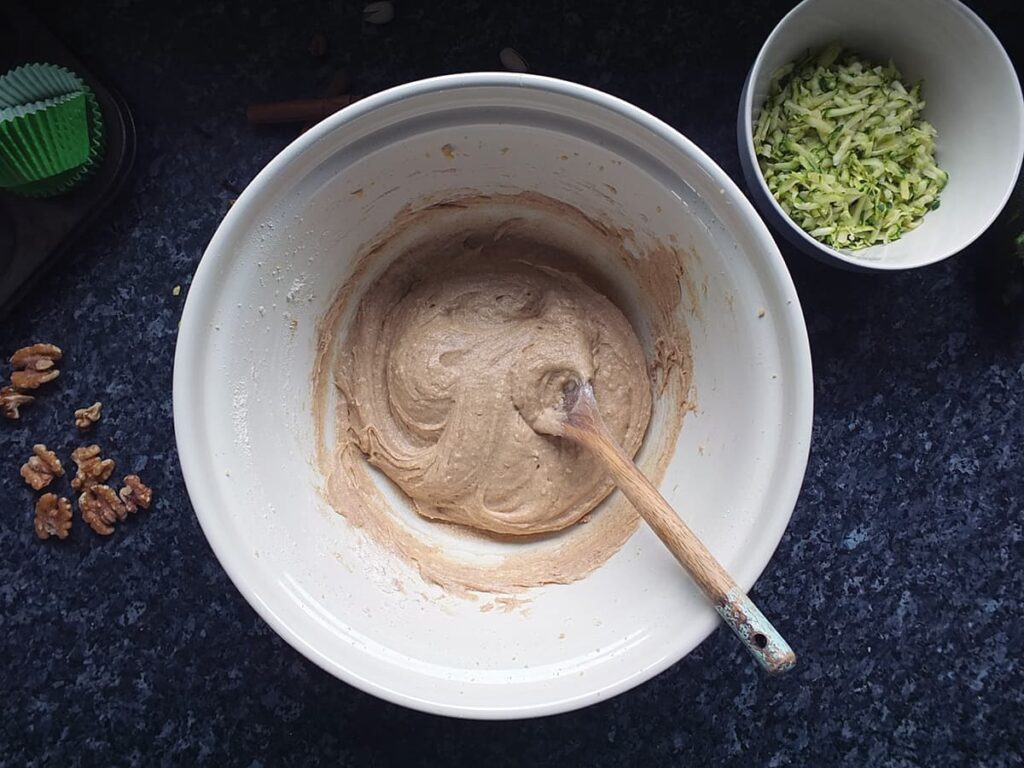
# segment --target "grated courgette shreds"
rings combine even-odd
[[[768,98],[756,121],[754,144],[760,168],[771,193],[792,219],[812,236],[832,247],[852,250],[890,242],[917,226],[928,211],[939,207],[939,194],[948,181],[948,174],[934,163],[935,129],[920,117],[924,105],[920,81],[908,90],[894,65],[876,66],[834,43],[819,53],[784,66],[773,74]]]

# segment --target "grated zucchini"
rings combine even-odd
[[[773,74],[769,94],[754,127],[754,145],[760,168],[770,191],[789,216],[811,236],[832,247],[853,250],[893,241],[920,224],[927,211],[938,209],[940,193],[949,177],[934,161],[936,130],[920,116],[925,105],[919,82],[908,89],[892,62],[885,67],[873,64],[834,43],[823,50],[782,67]]]

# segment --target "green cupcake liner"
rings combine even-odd
[[[0,186],[9,187],[50,177],[78,166],[88,160],[89,140],[86,97],[82,91],[69,96],[49,100],[39,109],[0,122]]]
[[[80,183],[97,168],[105,147],[102,114],[94,94],[80,78],[64,68],[47,64],[32,64],[18,67],[0,78],[0,187],[19,194],[34,196],[47,196],[61,193]]]
[[[0,108],[0,120],[11,120],[15,118],[34,114],[48,108],[64,103],[81,94],[81,90],[77,90],[70,93],[38,101],[23,105]]]
[[[83,90],[85,85],[81,78],[65,68],[53,64],[36,63],[22,65],[17,67],[0,77],[0,108],[7,108],[21,106],[48,99],[71,94]]]
[[[104,155],[105,147],[105,132],[101,109],[95,95],[90,89],[85,92],[87,107],[87,115],[89,126],[89,150],[87,160],[81,165],[48,178],[35,181],[8,188],[7,191],[24,196],[38,198],[55,196],[70,190],[82,183],[97,170]]]

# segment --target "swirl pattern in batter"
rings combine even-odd
[[[347,403],[350,434],[362,452],[412,499],[419,514],[499,534],[532,534],[559,530],[581,519],[612,491],[612,483],[591,456],[569,442],[537,434],[529,425],[538,412],[554,402],[568,376],[591,379],[607,426],[631,457],[640,448],[651,414],[651,386],[642,347],[630,323],[614,303],[564,267],[545,245],[497,233],[483,237],[460,237],[426,253],[410,254],[390,266],[365,292],[350,331],[335,377]]]

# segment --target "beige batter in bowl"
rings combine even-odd
[[[614,554],[636,530],[640,518],[619,493],[594,508],[612,489],[611,481],[589,455],[558,461],[559,450],[578,451],[550,438],[538,438],[508,402],[508,419],[494,422],[499,434],[478,433],[476,445],[458,441],[453,449],[472,454],[527,434],[538,452],[532,478],[517,496],[513,517],[543,502],[546,474],[575,468],[576,474],[564,489],[580,493],[580,502],[565,509],[575,523],[583,511],[594,510],[573,526],[557,520],[553,530],[516,537],[514,524],[497,525],[500,517],[480,523],[427,506],[426,510],[403,497],[400,504],[378,491],[385,482],[367,461],[368,455],[388,452],[380,432],[397,406],[386,397],[387,380],[372,385],[372,370],[353,361],[377,360],[378,328],[395,308],[397,298],[443,267],[451,249],[470,240],[472,255],[482,250],[484,242],[508,262],[530,257],[580,279],[622,310],[642,344],[636,393],[605,401],[606,415],[627,448],[650,477],[659,481],[675,448],[683,418],[689,409],[691,356],[683,297],[697,293],[684,271],[689,255],[678,246],[660,243],[634,253],[636,234],[538,193],[490,194],[461,191],[415,202],[361,252],[352,278],[341,286],[331,309],[320,324],[313,397],[318,435],[318,461],[329,504],[385,550],[397,554],[428,583],[470,598],[476,592],[529,599],[522,590],[547,584],[565,584],[581,579]],[[355,324],[353,315],[369,308],[366,299],[382,281],[397,283],[383,298],[386,304]],[[394,461],[373,459],[394,481],[423,471],[417,464],[398,470],[411,459],[403,456]],[[475,492],[497,478],[476,478],[465,490],[451,477],[437,495],[445,502],[459,492]],[[381,418],[368,428],[354,402],[367,407],[376,398]],[[425,524],[418,517],[445,518],[469,525]],[[551,340],[558,340],[561,328],[545,329]],[[474,417],[481,422],[494,414],[479,412]],[[407,274],[423,261],[422,274]],[[485,379],[486,370],[469,374]],[[627,415],[638,407],[644,415]],[[599,481],[586,486],[596,472]],[[589,322],[597,328],[596,311]],[[604,384],[604,372],[595,381]]]
[[[339,459],[338,392],[331,382],[334,358],[363,291],[387,266],[403,221],[455,200],[505,200],[524,224],[577,243],[596,279],[626,314],[640,337],[652,381],[653,415],[637,459],[743,588],[749,588],[775,549],[794,506],[806,462],[811,422],[811,377],[806,335],[795,292],[777,249],[746,199],[719,168],[674,130],[620,100],[565,82],[520,75],[456,75],[404,86],[359,102],[300,138],[269,165],[240,197],[207,249],[186,303],[175,366],[175,422],[185,479],[204,531],[233,582],[266,620],[296,648],[342,679],[394,702],[438,713],[485,718],[521,717],[563,711],[605,698],[648,679],[690,651],[717,625],[717,616],[662,545],[615,494],[595,510],[588,523],[523,541],[482,535],[420,516],[400,490],[357,456]],[[457,216],[504,216],[510,208],[484,205],[453,210]]]

